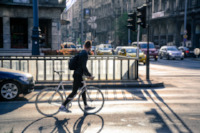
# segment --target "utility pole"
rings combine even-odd
[[[38,11],[38,0],[33,0],[33,23],[32,38],[32,55],[40,55],[39,48],[39,31],[40,33],[39,26]]]
[[[81,0],[81,48],[83,45],[83,0]]]
[[[184,41],[183,46],[186,46],[187,36],[187,28],[186,30],[187,26],[187,0],[185,0],[185,7],[184,20],[184,37],[183,35]]]

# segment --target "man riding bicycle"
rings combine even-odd
[[[83,86],[82,80],[83,82],[82,76],[85,75],[89,77],[87,78],[93,80],[94,78],[88,70],[86,66],[88,58],[88,55],[91,49],[92,44],[91,41],[86,41],[84,45],[84,50],[81,51],[78,56],[78,61],[76,69],[74,72],[73,77],[74,78],[73,85],[73,89],[71,94],[69,94],[69,95],[66,99],[62,104],[60,108],[58,109],[61,111],[66,112],[70,112],[70,110],[68,109],[70,101],[71,101],[76,94],[79,88]],[[86,94],[85,92],[82,94],[83,102],[84,100],[85,110],[89,110],[94,109],[93,107],[89,107],[87,104]]]

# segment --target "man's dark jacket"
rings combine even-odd
[[[81,76],[86,75],[87,76],[91,76],[91,75],[88,70],[86,66],[88,58],[88,52],[86,50],[82,50],[79,54],[78,64],[76,65],[78,65],[76,71],[75,69],[74,74],[76,74],[77,76],[77,74]]]

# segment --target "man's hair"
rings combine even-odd
[[[90,41],[86,41],[85,44],[85,48],[90,48],[92,44],[92,42]]]

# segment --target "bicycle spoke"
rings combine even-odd
[[[38,111],[39,112],[44,115],[47,116],[51,116],[57,114],[59,111],[59,106],[61,106],[63,99],[61,94],[53,89],[51,89],[47,88],[47,89],[42,90],[38,95],[36,98],[36,100],[35,104]]]
[[[95,107],[93,108],[95,109],[85,110],[84,106],[84,102],[82,96],[83,92],[79,95],[78,100],[79,106],[82,111],[86,113],[91,114],[99,112],[102,108],[104,104],[104,97],[102,92],[96,87],[89,86],[86,91],[87,91],[86,93],[87,105],[91,107]]]

